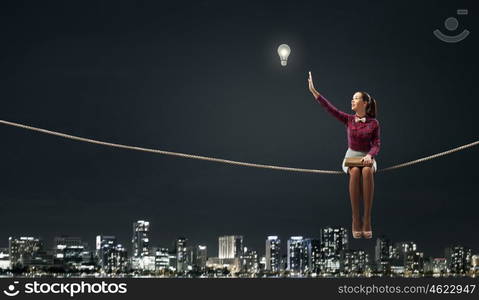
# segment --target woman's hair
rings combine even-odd
[[[367,103],[366,110],[366,115],[373,118],[376,118],[377,114],[377,104],[375,99],[371,97],[368,93],[362,91],[358,92],[361,93],[363,101],[364,101]]]

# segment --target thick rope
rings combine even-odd
[[[337,174],[346,174],[341,171],[310,169],[297,168],[269,165],[250,163],[223,159],[175,152],[133,146],[106,142],[92,139],[75,136],[26,125],[2,120],[0,120],[2,124],[39,132],[51,135],[59,136],[65,138],[95,144],[112,147],[160,154],[202,160],[210,161],[228,164],[259,168],[308,173]],[[475,146],[479,144],[479,140],[475,142],[429,156],[412,161],[396,165],[383,169],[378,170],[378,172],[396,169],[408,166],[443,156]]]
[[[479,144],[479,141],[475,141],[475,142],[457,147],[443,152],[432,155],[422,158],[393,166],[379,170],[380,171],[387,171],[396,169],[408,166],[422,162],[443,156],[469,148],[475,146]]]

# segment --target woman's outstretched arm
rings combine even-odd
[[[309,72],[309,76],[308,81],[309,89],[310,91],[318,102],[331,114],[337,119],[342,122],[342,123],[347,124],[348,120],[348,114],[345,113],[341,111],[334,106],[315,89],[313,84],[311,72]]]

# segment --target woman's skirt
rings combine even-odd
[[[348,148],[343,161],[342,164],[342,168],[345,173],[348,174],[348,168],[350,167],[345,166],[345,162],[346,158],[353,157],[363,157],[367,155],[368,153],[366,152],[356,151],[349,148]],[[376,159],[373,159],[373,164],[372,169],[373,167],[373,172],[376,172],[377,168],[377,166]]]

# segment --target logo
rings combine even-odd
[[[18,281],[14,281],[14,284],[10,284],[4,292],[4,294],[10,297],[17,296],[22,289],[24,294],[65,294],[73,297],[78,294],[123,294],[127,293],[127,283],[117,283],[113,282],[109,283],[104,281],[98,282],[87,282],[83,281],[79,282],[37,282],[36,280],[32,282],[26,282],[23,287],[17,288]]]
[[[443,33],[438,29],[437,29],[433,31],[433,33],[438,39],[444,42],[451,43],[456,43],[461,41],[465,39],[470,33],[470,31],[466,30],[464,30],[460,33],[456,35],[451,36]],[[453,17],[450,17],[445,20],[444,25],[446,29],[452,32],[456,30],[458,28],[459,22],[457,18]],[[457,15],[468,15],[468,10],[466,9],[458,9],[457,11]]]
[[[14,284],[10,284],[7,289],[3,291],[6,296],[12,297],[17,295],[21,292],[18,290],[15,291],[15,284],[17,284],[20,282],[18,281],[14,281]]]

